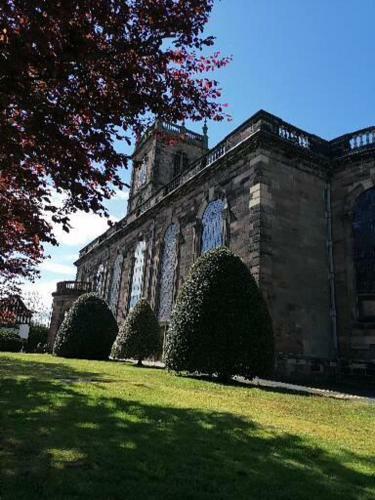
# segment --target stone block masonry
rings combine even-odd
[[[77,280],[95,289],[100,276],[100,292],[107,301],[111,290],[118,290],[115,311],[118,322],[122,322],[128,314],[133,287],[149,300],[157,314],[161,299],[160,284],[163,279],[165,293],[171,293],[174,300],[194,261],[204,249],[223,244],[228,246],[245,261],[258,283],[269,306],[275,333],[278,374],[288,376],[331,375],[343,368],[360,366],[363,373],[372,377],[375,360],[375,254],[371,260],[366,246],[375,236],[375,214],[364,213],[360,229],[362,251],[353,238],[353,213],[358,218],[358,199],[365,192],[370,200],[375,180],[375,145],[369,129],[328,141],[303,131],[264,111],[259,111],[211,150],[207,149],[207,137],[177,126],[156,123],[136,147],[127,216],[81,250],[77,264]],[[69,307],[72,298],[56,291],[50,337],[51,343],[62,311]],[[374,280],[368,280],[366,295],[358,288],[357,270],[365,264]],[[166,230],[174,223],[176,242],[167,247],[176,249],[169,260],[164,258]],[[146,243],[142,260],[135,254],[140,240]],[[121,273],[113,271],[117,255],[122,255]],[[359,260],[358,253],[367,256],[366,262]]]

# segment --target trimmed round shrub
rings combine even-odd
[[[10,352],[17,352],[21,351],[22,345],[23,343],[17,332],[11,330],[6,328],[0,328],[0,351],[5,352],[3,351]]]
[[[30,353],[45,352],[48,338],[49,328],[43,325],[31,325],[30,327],[29,336],[25,345],[25,350]]]
[[[55,355],[65,357],[74,358],[104,360],[108,358],[111,350],[112,345],[116,337],[118,330],[116,321],[105,301],[100,298],[94,293],[88,293],[80,296],[73,304],[69,310],[58,331],[55,341],[53,351]]]
[[[271,319],[266,304],[258,287],[248,268],[240,258],[223,246],[200,257],[193,266],[189,276],[179,293],[171,319],[166,341],[165,360],[167,368],[178,372],[183,371],[218,375],[220,379],[227,380],[234,375],[240,375],[250,379],[256,376],[269,376],[272,372],[274,364],[274,345]]]
[[[142,298],[129,313],[125,321],[121,327],[112,349],[111,356],[116,359],[127,358],[137,359],[140,367],[144,359],[152,356],[156,356],[160,353],[161,347],[161,335],[158,321],[149,303]]]

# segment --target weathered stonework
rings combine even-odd
[[[113,277],[114,261],[120,253],[123,257],[116,313],[118,322],[122,322],[128,313],[133,278],[143,277],[139,286],[157,313],[160,301],[161,264],[166,230],[173,223],[178,228],[176,261],[173,269],[174,299],[193,262],[201,254],[204,217],[210,203],[221,199],[221,241],[242,258],[256,279],[269,305],[275,332],[278,372],[288,376],[334,373],[341,367],[371,374],[375,361],[375,319],[369,321],[365,313],[373,308],[375,317],[375,297],[357,297],[352,250],[352,211],[358,195],[375,185],[375,141],[355,139],[369,132],[361,131],[329,142],[302,131],[261,110],[211,150],[207,151],[207,137],[176,126],[157,124],[137,146],[134,156],[134,167],[127,216],[83,249],[77,262],[77,281],[90,283],[94,290],[100,284],[101,293],[107,300]],[[140,240],[146,243],[143,268],[135,273],[135,249]]]

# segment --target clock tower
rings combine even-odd
[[[154,125],[146,132],[136,145],[132,158],[133,164],[131,184],[128,206],[128,213],[132,213],[159,190],[188,169],[190,164],[203,155],[208,149],[207,126],[203,130],[203,134],[198,134],[187,129],[183,126],[174,125],[164,122],[156,121]]]

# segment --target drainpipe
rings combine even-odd
[[[339,353],[339,349],[337,333],[337,313],[336,308],[335,285],[335,276],[334,263],[332,239],[332,220],[331,197],[331,186],[330,182],[327,182],[325,189],[326,212],[327,232],[327,248],[328,258],[329,278],[330,300],[330,309],[331,331],[336,360],[338,361]]]

